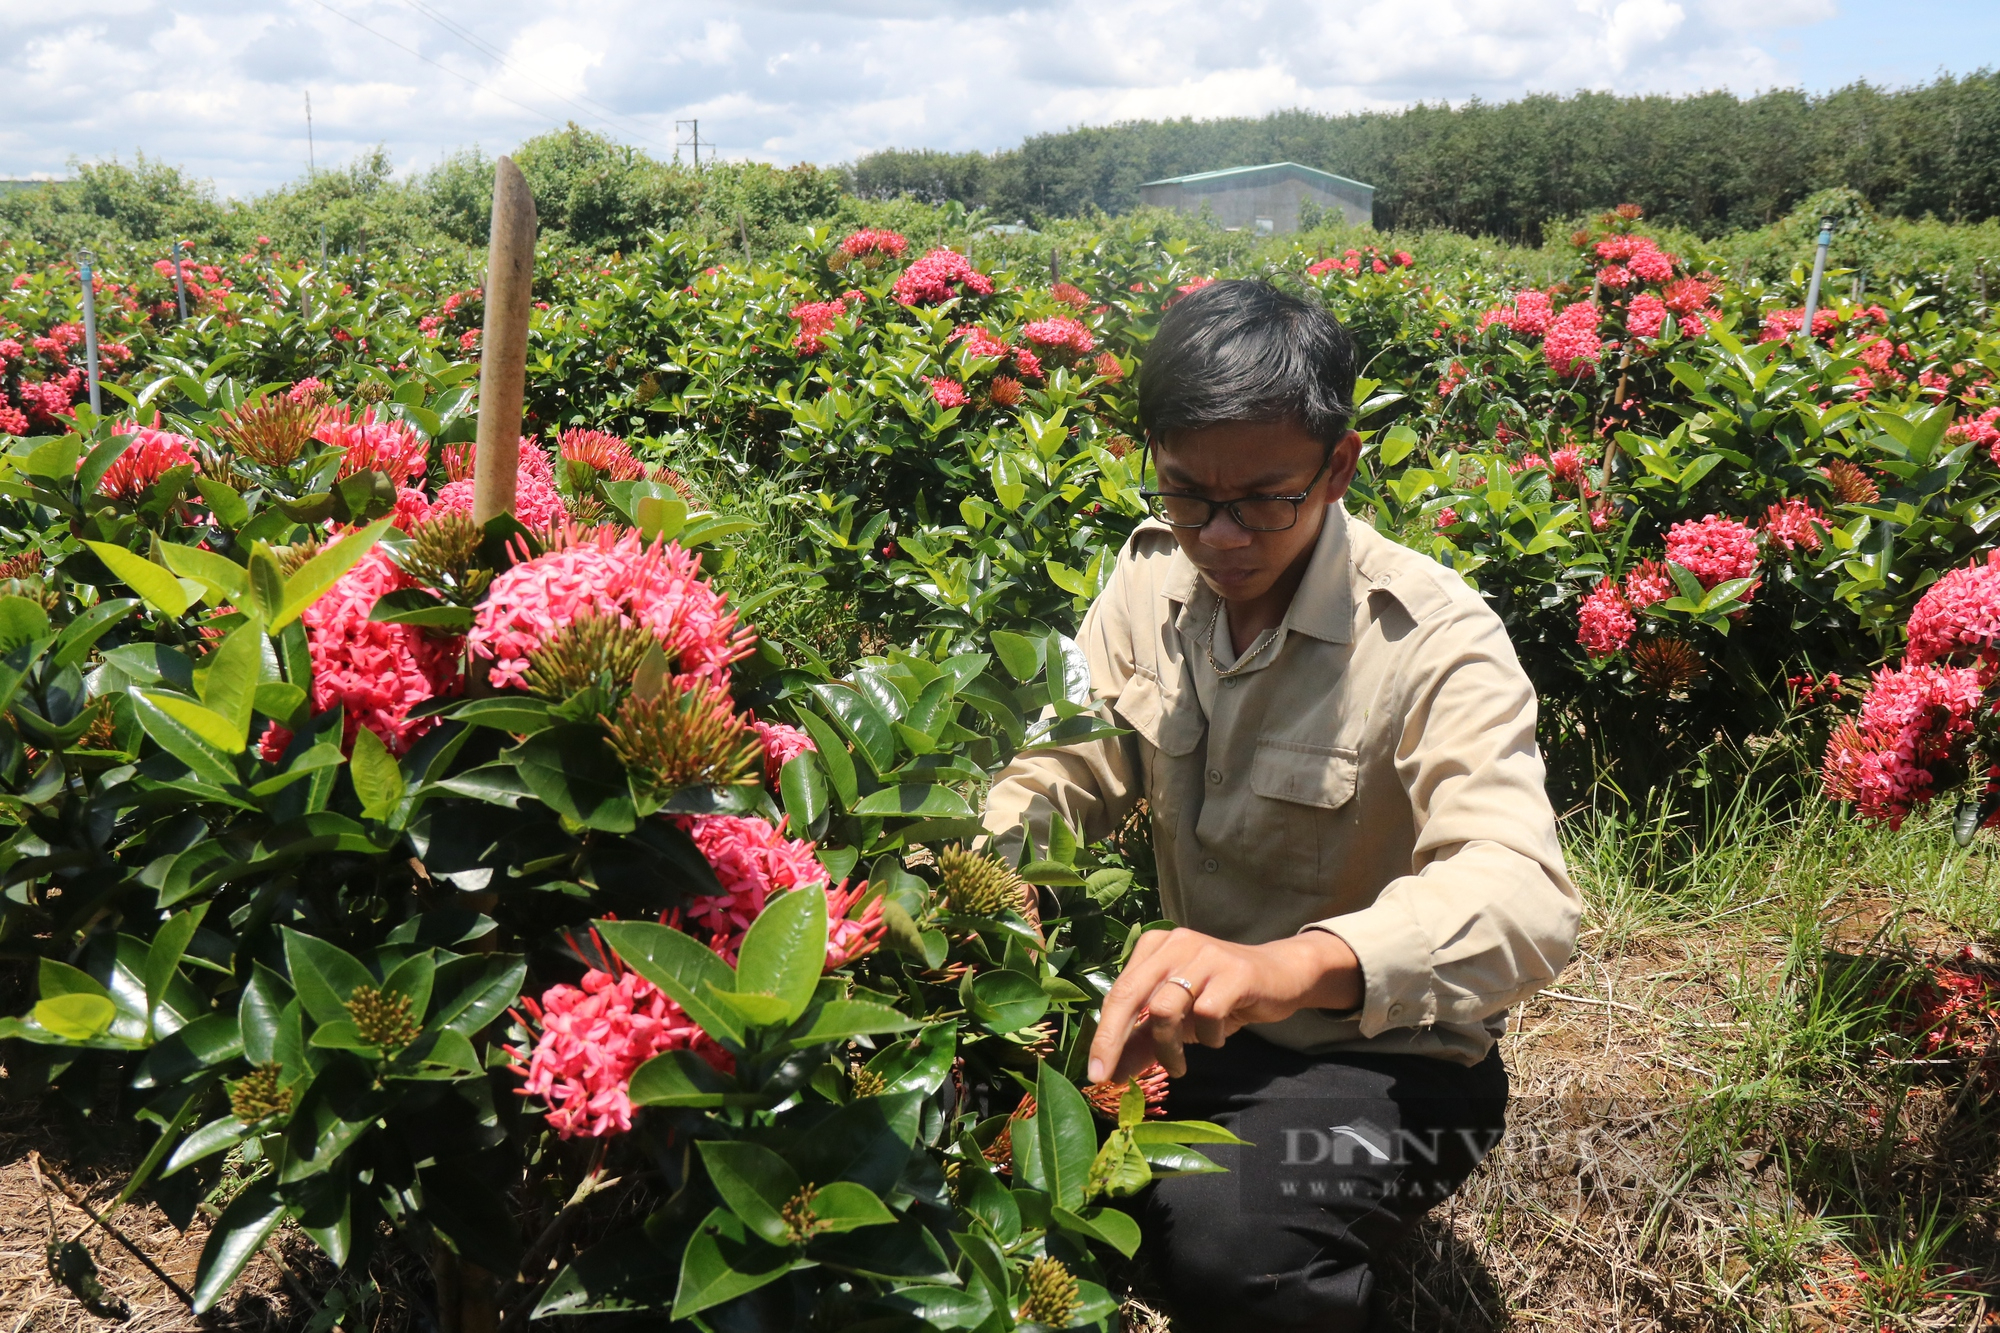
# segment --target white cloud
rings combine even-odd
[[[1804,77],[1767,50],[1772,34],[1829,19],[1833,0],[1363,0],[1335,6],[1320,0],[1020,0],[1002,6],[886,0],[764,1],[716,8],[686,0],[310,0],[181,0],[174,6],[130,0],[76,0],[64,5],[0,7],[0,49],[9,50],[9,119],[0,125],[0,176],[62,170],[67,158],[145,152],[214,178],[225,192],[245,194],[299,175],[307,157],[302,94],[312,92],[317,161],[335,163],[382,142],[409,169],[471,142],[497,152],[569,118],[664,154],[673,151],[676,120],[695,116],[726,155],[833,163],[882,146],[996,149],[1032,133],[1128,118],[1257,114],[1297,106],[1333,112],[1598,87],[1623,92],[1750,91]],[[507,67],[425,15],[437,11],[506,55]]]

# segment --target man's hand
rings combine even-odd
[[[1261,945],[1238,945],[1183,928],[1145,933],[1104,1004],[1089,1061],[1089,1081],[1125,1080],[1157,1061],[1175,1078],[1187,1071],[1182,1047],[1190,1041],[1217,1048],[1245,1024],[1276,1022],[1303,1008],[1349,1009],[1361,1004],[1363,983],[1359,960],[1342,938],[1324,930],[1311,930]]]

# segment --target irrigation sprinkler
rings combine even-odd
[[[90,402],[93,415],[101,415],[101,394],[93,278],[94,253],[87,249],[77,251],[82,292],[86,358]]]
[[[1801,331],[1803,336],[1809,340],[1812,336],[1812,326],[1818,307],[1820,290],[1828,253],[1833,235],[1834,220],[1830,215],[1821,218],[1821,224],[1817,239],[1815,258],[1804,309]]]
[[[536,213],[532,195],[519,168],[504,155],[497,160],[481,348],[480,402],[474,460],[473,522],[482,525],[498,515],[514,511],[528,331],[532,298]]]
[[[172,245],[174,275],[179,321],[185,322],[187,315],[187,308],[184,272],[184,251],[189,243],[184,241],[174,241]]]

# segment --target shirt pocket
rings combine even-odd
[[[1258,741],[1249,781],[1256,813],[1249,822],[1252,837],[1262,839],[1265,846],[1283,849],[1284,864],[1273,877],[1295,892],[1332,897],[1341,831],[1357,788],[1358,751],[1264,737]]]
[[[1192,753],[1201,740],[1206,724],[1197,704],[1193,703],[1191,687],[1181,690],[1176,699],[1169,699],[1160,682],[1142,668],[1128,678],[1113,706],[1115,713],[1148,744],[1164,754],[1178,758]]]

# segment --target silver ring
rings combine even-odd
[[[1191,983],[1183,977],[1171,976],[1165,979],[1165,983],[1177,985],[1187,991],[1191,998],[1197,998],[1197,994]]]

